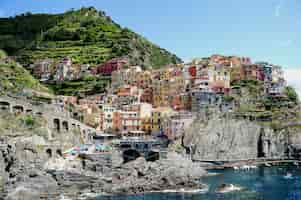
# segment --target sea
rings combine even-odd
[[[100,196],[95,199],[100,200],[301,200],[301,166],[285,165],[280,166],[274,166],[270,167],[262,166],[255,169],[245,170],[224,169],[222,170],[210,170],[211,173],[217,173],[217,175],[208,177],[202,179],[201,182],[208,185],[208,191],[186,193],[180,192],[167,192],[144,194],[139,195],[119,196],[110,197]],[[232,184],[241,188],[242,190],[225,193],[217,193],[216,190],[220,185],[225,183],[226,184]]]

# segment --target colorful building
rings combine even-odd
[[[94,75],[99,74],[106,76],[111,76],[114,71],[121,70],[124,66],[128,65],[128,60],[124,58],[114,58],[116,59],[112,59],[106,62],[101,65],[97,66],[92,72]]]
[[[152,133],[157,134],[163,131],[163,127],[164,121],[165,121],[171,116],[175,114],[175,110],[174,112],[170,107],[159,107],[154,109],[153,109],[151,118],[152,122]]]
[[[164,134],[171,140],[173,140],[181,138],[190,127],[194,120],[195,120],[195,116],[190,112],[179,112],[177,113],[166,120],[163,126]]]

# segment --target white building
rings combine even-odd
[[[103,107],[103,128],[104,130],[113,129],[113,114],[116,110],[116,108],[112,107],[114,106],[108,104],[104,104]]]

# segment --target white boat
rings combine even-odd
[[[294,176],[290,173],[288,173],[283,177],[286,179],[292,179],[293,177]]]
[[[234,185],[232,184],[223,184],[215,191],[218,193],[225,193],[237,191],[241,190],[243,188]]]

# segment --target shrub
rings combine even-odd
[[[288,98],[289,100],[295,103],[298,103],[299,99],[298,95],[296,91],[293,87],[289,86],[288,86],[284,88],[284,93]]]
[[[4,51],[0,49],[0,59],[2,59],[6,58],[7,55],[6,55],[5,51]]]
[[[24,122],[26,126],[33,127],[35,124],[36,123],[34,118],[30,115],[28,115],[24,118]]]
[[[229,95],[225,95],[224,97],[223,95],[223,101],[226,102],[232,102],[234,99],[234,97]]]

